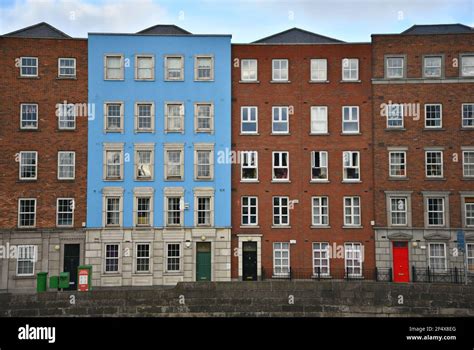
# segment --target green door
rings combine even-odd
[[[197,243],[196,268],[196,281],[211,281],[211,243],[205,242]]]

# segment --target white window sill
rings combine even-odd
[[[291,183],[291,181],[289,180],[272,180],[271,183],[280,183],[284,184],[287,183]]]
[[[326,136],[331,134],[327,132],[326,132],[310,132],[309,135],[312,136]]]
[[[288,80],[280,80],[282,81],[275,80],[271,80],[270,83],[273,84],[288,84],[292,82]]]
[[[347,184],[354,183],[362,183],[362,181],[360,180],[344,180],[340,182],[345,183],[349,183]]]
[[[254,180],[243,180],[243,179],[239,182],[242,183],[251,183],[249,184],[254,183],[260,183],[260,181],[258,179]]]
[[[274,229],[291,229],[291,226],[289,225],[272,225],[271,228]]]
[[[258,80],[240,80],[239,83],[248,84],[258,84],[261,82]]]
[[[362,135],[362,133],[360,132],[341,132],[340,135],[345,136],[353,136]]]
[[[261,134],[257,132],[248,133],[244,132],[240,132],[239,135],[244,136],[258,136]]]
[[[313,229],[329,229],[332,227],[329,225],[311,225],[310,228]]]
[[[345,229],[363,229],[363,226],[359,225],[343,225],[342,228]]]
[[[361,80],[341,80],[340,83],[361,83]]]
[[[312,179],[311,181],[310,179],[310,183],[330,183],[330,181],[328,180],[316,180]]]
[[[258,225],[240,225],[240,228],[243,229],[258,229],[261,227]]]
[[[311,80],[309,81],[308,82],[308,83],[313,84],[326,84],[330,82],[329,80]]]

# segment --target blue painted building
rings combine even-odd
[[[231,149],[231,35],[195,35],[175,26],[158,25],[135,34],[90,33],[88,37],[89,61],[89,101],[95,108],[95,116],[89,121],[88,142],[87,220],[86,263],[93,266],[94,285],[103,286],[136,285],[166,285],[184,281],[209,280],[230,280],[231,164],[218,156]]]

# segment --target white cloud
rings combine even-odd
[[[80,1],[54,0],[16,0],[15,5],[1,9],[1,32],[6,33],[44,21],[72,36],[79,37],[86,37],[88,32],[135,32],[153,25],[163,23],[171,23],[164,8],[150,0],[106,0],[99,4],[87,3]]]

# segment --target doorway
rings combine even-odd
[[[409,274],[409,265],[408,246],[408,242],[393,242],[392,250],[393,260],[393,270],[394,282],[409,282],[410,279]]]
[[[196,243],[196,247],[197,251],[196,256],[196,281],[211,281],[211,242],[200,242]]]
[[[77,279],[78,267],[80,263],[80,244],[64,244],[64,261],[63,272],[69,272],[70,276],[69,288],[66,289],[70,290],[77,290]]]
[[[257,242],[243,242],[243,281],[257,281]]]

